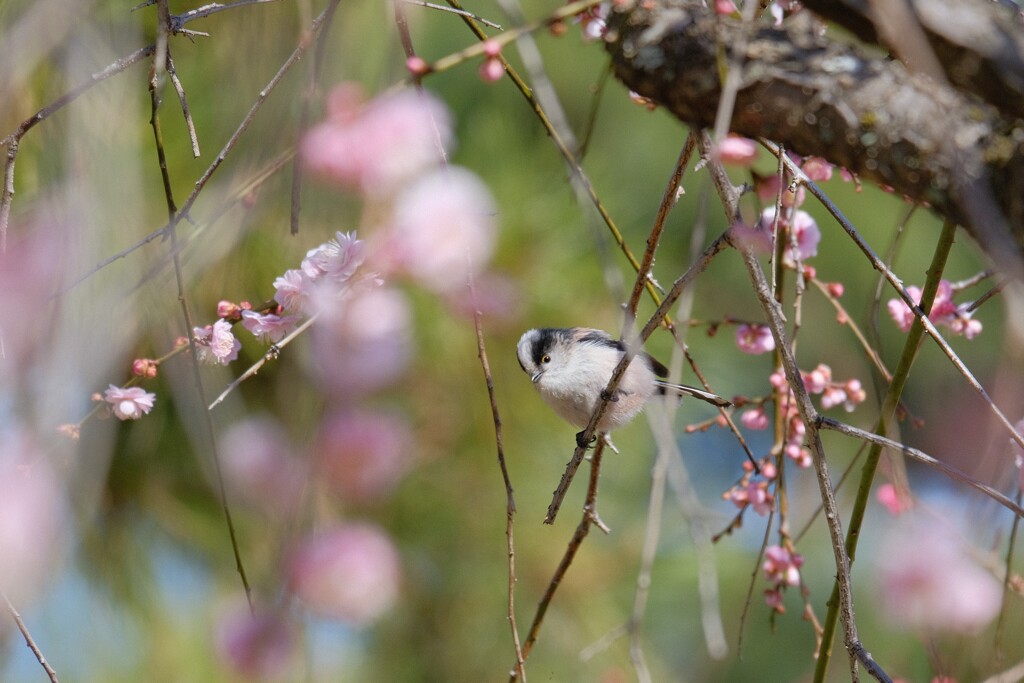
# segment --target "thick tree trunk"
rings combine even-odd
[[[978,5],[978,20],[968,27],[976,33],[980,24],[1004,33],[997,50],[991,44],[967,57],[964,49],[939,52],[926,47],[925,52],[936,57],[930,74],[909,71],[901,62],[881,57],[823,35],[818,24],[803,11],[776,29],[758,21],[746,27],[738,20],[721,16],[692,0],[623,0],[614,6],[606,39],[617,77],[632,90],[662,105],[691,127],[710,127],[714,123],[722,90],[721,75],[731,68],[739,68],[738,89],[729,129],[741,135],[773,139],[798,154],[819,156],[903,194],[964,225],[998,265],[1020,277],[1024,242],[1024,123],[1015,115],[1024,100],[1024,45],[1015,14],[984,0],[921,0],[935,4]],[[950,84],[964,81],[965,61],[975,65],[975,73],[993,74],[1006,65],[998,80],[967,79],[974,87],[962,90]],[[864,4],[852,0],[842,3],[846,17],[860,17],[859,32],[863,34],[866,19],[849,8]],[[994,106],[981,98],[991,93],[1009,93]],[[942,77],[946,67],[961,75],[955,79]],[[1016,91],[992,83],[1017,83]]]

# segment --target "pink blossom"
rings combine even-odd
[[[807,175],[809,179],[815,182],[821,182],[830,180],[832,176],[834,165],[829,163],[819,157],[807,157],[801,166],[802,171]]]
[[[848,412],[852,412],[856,406],[865,401],[867,396],[866,392],[863,388],[860,380],[854,378],[847,381],[844,387],[847,398],[844,404],[844,409]]]
[[[290,553],[286,567],[289,585],[297,597],[312,611],[325,617],[340,619],[359,625],[367,625],[377,619],[393,606],[398,596],[401,570],[399,555],[390,538],[378,528],[367,524],[351,523],[327,530],[305,539]]]
[[[784,597],[781,588],[774,588],[772,589],[766,589],[764,593],[765,597],[765,602],[767,606],[771,607],[774,612],[781,614],[785,613],[785,608],[783,603]]]
[[[45,452],[28,433],[14,427],[0,433],[0,587],[15,604],[28,600],[55,569],[57,552],[67,525],[63,486],[50,466]]]
[[[505,71],[504,66],[500,59],[496,58],[487,58],[482,62],[478,72],[482,80],[487,83],[494,83],[501,79],[504,75]]]
[[[790,442],[785,445],[784,450],[785,455],[793,460],[797,466],[804,469],[808,468],[814,463],[810,452],[807,448],[802,446],[798,443]]]
[[[286,310],[295,313],[304,312],[308,306],[312,291],[312,280],[301,270],[290,269],[285,274],[274,281],[275,295],[273,299]]]
[[[729,135],[715,145],[715,153],[723,163],[746,167],[752,165],[757,156],[757,146],[754,140],[733,135]],[[725,0],[731,6],[733,0]]]
[[[946,326],[955,334],[962,335],[971,340],[982,331],[982,324],[978,321],[974,320],[968,304],[957,305],[953,300],[955,293],[952,284],[946,280],[940,280],[928,319],[934,324]],[[905,333],[910,330],[915,318],[911,309],[901,298],[892,298],[887,303],[887,310],[901,331]],[[909,286],[907,292],[914,303],[920,305],[923,292],[919,287]]]
[[[757,407],[746,410],[740,415],[740,422],[749,429],[758,430],[765,430],[769,425],[769,419],[763,406],[757,406]]]
[[[423,76],[430,72],[430,65],[421,57],[415,55],[408,58],[406,62],[406,68],[413,76]]]
[[[881,505],[893,516],[897,516],[908,510],[912,507],[912,500],[907,496],[905,497],[900,495],[892,483],[885,483],[876,489],[876,498]]]
[[[158,370],[159,363],[155,360],[151,359],[140,358],[134,360],[132,364],[132,374],[139,377],[152,378],[156,377]]]
[[[893,529],[885,541],[878,561],[880,576],[878,593],[882,610],[891,622],[909,629],[939,632],[976,633],[985,627],[998,613],[1001,601],[1001,584],[973,559],[969,550],[947,529],[936,523],[904,516],[903,523]]]
[[[821,402],[821,406],[823,410],[827,410],[838,405],[843,404],[847,401],[848,397],[844,389],[838,386],[833,385],[825,388],[822,393]]]
[[[817,255],[817,248],[821,238],[821,234],[816,222],[808,213],[802,210],[795,210],[790,217],[784,212],[780,224],[780,228],[788,227],[791,233],[787,247],[784,252],[785,263],[791,267],[795,265],[795,256],[802,262]],[[775,209],[773,205],[763,210],[756,229],[770,235],[775,221]],[[791,246],[795,237],[795,251]]]
[[[229,319],[237,319],[240,315],[243,308],[242,306],[233,302],[226,300],[221,300],[217,306],[217,314],[218,318]]]
[[[231,324],[221,318],[212,325],[208,325],[202,328],[197,327],[193,330],[200,361],[212,364],[226,365],[237,358],[241,343],[234,337]]]
[[[224,433],[220,441],[221,464],[225,480],[232,494],[269,513],[278,519],[285,518],[297,509],[309,476],[304,461],[295,456],[295,448],[291,445],[282,425],[268,414],[243,419],[232,424]]]
[[[742,324],[737,327],[736,336],[736,342],[738,347],[747,354],[757,355],[773,351],[775,348],[775,342],[770,329],[767,325],[755,324]]]
[[[390,234],[392,248],[398,265],[420,283],[436,291],[445,292],[465,285],[468,277],[484,268],[491,256],[496,242],[495,203],[486,186],[470,171],[452,166],[435,172],[419,179],[401,194],[396,203]]]
[[[450,117],[444,105],[432,95],[412,89],[378,97],[368,103],[364,103],[362,91],[357,84],[345,83],[336,87],[328,97],[328,115],[325,121],[310,129],[301,142],[300,153],[305,164],[313,171],[344,186],[374,197],[387,196],[426,168],[438,163],[442,157],[442,151],[451,139]]]
[[[717,14],[730,16],[738,14],[738,10],[733,0],[715,0],[715,9]]]
[[[372,502],[389,494],[410,466],[413,439],[406,421],[394,414],[361,410],[346,410],[327,417],[321,425],[316,448],[318,467],[328,483],[342,494],[342,499],[357,502]]]
[[[581,36],[585,42],[600,40],[607,31],[607,17],[610,7],[610,3],[604,2],[577,14],[575,20],[581,22]]]
[[[300,317],[293,315],[282,316],[270,313],[259,313],[249,310],[241,312],[241,322],[243,327],[262,341],[276,343],[292,332]]]
[[[772,373],[769,377],[769,382],[772,387],[776,389],[781,389],[788,386],[788,381],[783,370],[780,368]]]
[[[325,278],[337,284],[341,284],[351,279],[365,259],[365,243],[357,238],[355,231],[345,233],[338,231],[335,238],[309,251],[301,263],[302,272],[311,280]]]
[[[156,395],[148,392],[139,387],[120,388],[110,384],[108,389],[104,393],[104,400],[112,405],[114,415],[121,420],[136,420],[151,411],[155,402]]]
[[[819,364],[815,369],[808,373],[801,373],[807,391],[812,394],[819,394],[824,392],[829,386],[832,380],[832,372],[830,366],[823,364]]]
[[[799,570],[803,563],[803,558],[800,554],[792,553],[780,545],[772,545],[765,549],[764,555],[765,559],[762,568],[766,579],[778,586],[796,586],[800,584],[800,574]]]
[[[411,314],[406,297],[396,289],[376,288],[353,293],[350,297],[340,300],[334,298],[326,300],[321,310],[321,316],[312,331],[313,366],[310,373],[330,392],[339,396],[350,396],[383,387],[395,380],[404,372],[411,354],[410,324]]]
[[[221,617],[217,626],[214,640],[218,654],[239,674],[247,680],[283,680],[292,662],[296,659],[298,652],[298,640],[295,628],[283,613],[263,613],[251,614],[247,605],[240,604],[235,606]]]

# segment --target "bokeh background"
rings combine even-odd
[[[16,297],[37,296],[3,324],[32,330],[33,354],[6,360],[0,419],[30,433],[62,481],[60,524],[39,546],[54,545],[31,588],[11,599],[62,681],[241,681],[264,673],[280,681],[500,681],[514,663],[506,602],[505,494],[466,290],[439,294],[400,276],[389,282],[409,302],[410,361],[395,380],[358,398],[359,408],[391,414],[401,426],[400,474],[386,491],[363,498],[316,476],[306,483],[297,509],[268,505],[264,485],[285,484],[287,473],[254,474],[256,445],[231,454],[232,430],[274,429],[288,457],[301,463],[315,456],[321,427],[338,406],[319,378],[308,339],[300,338],[213,411],[239,547],[258,604],[292,627],[275,664],[264,671],[224,642],[246,601],[233,558],[187,354],[174,357],[144,387],[158,396],[153,412],[137,422],[88,420],[75,443],[55,431],[89,413],[92,393],[128,380],[132,358],[162,356],[185,332],[167,241],[159,238],[117,260],[55,299],[48,296],[166,223],[166,209],[149,120],[148,59],[94,88],[27,134],[19,149],[9,243],[44,234],[47,276],[7,282]],[[586,465],[553,527],[540,522],[574,446],[573,431],[542,404],[515,361],[515,342],[530,327],[584,325],[619,331],[622,304],[634,275],[591,208],[576,201],[563,160],[525,101],[507,79],[489,84],[477,76],[478,58],[423,82],[452,112],[451,162],[472,170],[486,183],[497,205],[497,248],[476,282],[515,500],[516,617],[524,634],[579,519]],[[275,90],[179,228],[187,298],[198,325],[214,322],[218,301],[267,301],[277,277],[338,231],[355,230],[373,244],[366,204],[353,192],[307,176],[300,232],[289,235],[290,164],[253,191],[240,191],[257,171],[296,143],[311,54]],[[816,637],[797,589],[787,591],[785,614],[772,617],[758,560],[767,520],[748,511],[741,527],[714,546],[727,656],[714,660],[704,641],[691,522],[668,495],[641,642],[655,681],[809,680]],[[643,419],[615,435],[621,454],[605,457],[599,502],[610,535],[592,531],[559,589],[525,670],[533,681],[632,681],[628,639],[621,638],[581,659],[580,653],[629,620],[636,588],[655,448]],[[627,243],[640,254],[687,131],[663,112],[636,105],[612,77],[600,43],[585,42],[571,23],[564,36],[536,32],[545,67],[575,132],[582,137],[596,111],[582,164]],[[173,37],[170,45],[203,149],[194,160],[173,89],[166,87],[161,118],[170,176],[179,205],[324,5],[301,0],[243,6],[188,25],[211,36]],[[109,63],[155,40],[155,9],[121,2],[0,3],[0,135]],[[873,503],[854,574],[858,623],[866,647],[894,675],[921,682],[940,674],[978,681],[1024,658],[1019,597],[1011,594],[999,660],[994,621],[975,634],[902,627],[885,609],[886,535],[904,523]],[[401,570],[396,596],[372,619],[335,619],[295,604],[282,577],[289,549],[314,531],[367,524],[393,543]],[[904,424],[901,438],[1014,495],[1017,478],[1007,440],[937,348],[925,343],[904,400],[919,425]],[[741,353],[728,323],[709,336],[707,322],[762,319],[738,255],[726,251],[695,284],[687,343],[714,390],[726,396],[768,394],[771,358]],[[402,83],[407,73],[391,2],[341,2],[326,39],[312,122],[323,118],[323,97],[337,82],[357,82],[371,95]],[[858,187],[837,176],[823,186],[875,250],[885,254],[900,232],[893,268],[909,284],[921,284],[940,225],[935,217],[873,187]],[[953,531],[983,570],[1000,577],[1012,516],[924,468],[908,466],[921,524]],[[843,282],[845,308],[861,327],[877,329],[881,358],[893,367],[904,337],[884,312],[890,292],[877,293],[878,276],[819,205],[806,202],[823,235],[814,266],[822,280]],[[709,528],[725,530],[737,509],[720,496],[741,476],[745,455],[732,437],[718,426],[688,434],[685,427],[715,417],[708,407],[686,402],[675,419],[679,448]],[[810,290],[804,297],[798,356],[804,369],[827,362],[838,378],[860,377],[869,399],[845,419],[868,430],[876,419],[879,384],[860,348],[827,302]],[[666,286],[688,266],[695,229],[706,244],[727,227],[707,179],[693,160],[658,253],[654,276]],[[985,330],[975,340],[953,339],[957,352],[1015,420],[1021,408],[1021,351],[1005,331],[998,297],[976,313]],[[416,53],[430,62],[476,41],[456,15],[404,4]],[[819,517],[799,543],[810,606],[821,620],[835,571],[827,535]],[[0,681],[44,681],[44,673],[8,617],[0,619]],[[787,468],[791,532],[803,528],[819,506],[813,472]],[[237,362],[201,370],[208,398],[216,395],[267,349],[246,336]],[[961,232],[946,275],[956,282],[986,268],[975,246]],[[842,436],[825,435],[834,480],[850,467],[859,446]],[[514,24],[496,4],[485,0],[466,8],[507,27]],[[664,361],[672,356],[672,339],[660,330],[646,348]],[[768,431],[746,433],[759,457],[772,446]],[[528,17],[545,16],[556,5],[530,1],[522,7]],[[838,646],[830,680],[846,680],[845,658]],[[763,152],[754,168],[771,174],[776,163]],[[845,486],[838,498],[848,512],[853,486]],[[749,195],[744,209],[752,221],[760,208]],[[951,575],[945,590],[968,590]],[[514,46],[503,53],[519,66]]]

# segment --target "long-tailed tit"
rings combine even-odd
[[[561,417],[577,427],[586,427],[614,369],[625,353],[625,345],[603,331],[590,328],[545,328],[527,330],[517,344],[517,356],[522,369],[528,374],[543,399]],[[668,376],[668,368],[643,351],[637,353],[628,367],[597,426],[597,431],[606,432],[627,424],[639,413],[652,395],[670,393],[692,396],[721,407],[731,405],[729,401],[717,395],[688,386],[669,383],[658,378]],[[577,434],[577,441],[581,442],[583,431]]]

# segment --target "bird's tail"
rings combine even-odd
[[[712,404],[718,407],[727,407],[732,405],[730,401],[718,395],[696,388],[685,385],[671,383],[656,379],[655,384],[657,385],[659,393],[675,393],[681,395],[691,396]]]

